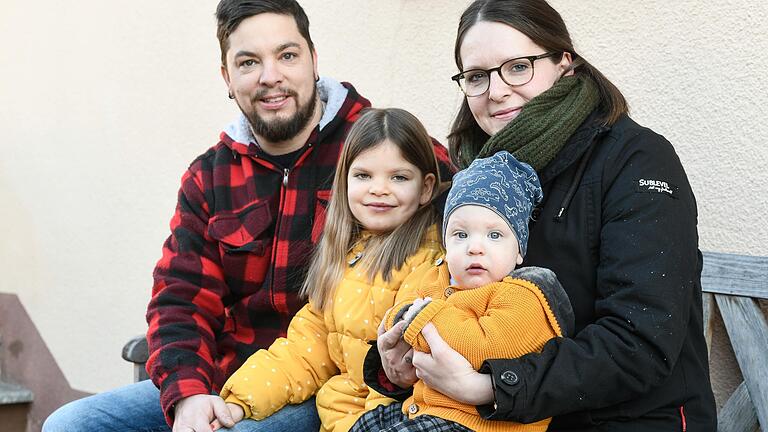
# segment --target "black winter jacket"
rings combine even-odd
[[[540,174],[545,200],[531,225],[527,257],[523,264],[553,269],[569,296],[575,313],[576,336],[551,340],[541,352],[516,359],[488,360],[480,371],[493,375],[496,406],[482,406],[477,409],[486,418],[526,422],[554,416],[549,431],[715,431],[716,413],[709,377],[707,353],[703,332],[700,276],[703,262],[698,247],[696,202],[687,178],[672,145],[662,137],[625,116],[610,128],[600,127],[594,115],[583,124],[557,156]]]

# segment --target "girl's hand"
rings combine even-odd
[[[234,424],[242,420],[244,416],[244,412],[243,408],[236,404],[230,403],[226,403],[226,407],[229,411],[233,423],[230,427],[234,426]],[[214,431],[218,430],[224,426],[216,418],[211,424],[211,429]]]
[[[405,322],[403,321],[399,322],[388,331],[384,332],[384,321],[382,321],[378,329],[377,347],[386,376],[392,383],[402,388],[409,388],[417,381],[416,372],[412,364],[413,354],[413,350],[402,337],[402,333]]]
[[[413,364],[416,369],[416,376],[423,381],[431,388],[436,390],[457,401],[472,405],[484,405],[494,401],[494,394],[490,375],[478,373],[464,357],[449,346],[440,336],[437,330],[432,323],[428,323],[421,332],[430,347],[431,354],[424,353],[418,351],[414,353]]]

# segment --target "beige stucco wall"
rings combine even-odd
[[[219,56],[213,16],[216,1],[106,1],[3,0],[0,4],[0,197],[2,208],[0,243],[0,291],[18,294],[74,388],[99,392],[131,381],[131,368],[118,357],[124,341],[145,331],[144,310],[150,294],[152,269],[168,231],[180,175],[191,160],[215,142],[219,131],[235,113],[217,69]],[[750,0],[702,1],[553,0],[569,25],[578,50],[617,83],[630,101],[635,119],[665,135],[676,146],[699,200],[701,249],[768,255],[768,209],[764,168],[768,160],[768,88],[765,77],[768,65],[768,2]],[[403,106],[418,115],[434,136],[444,139],[460,93],[448,77],[455,73],[452,56],[456,22],[467,1],[405,0],[304,0],[318,52],[321,73],[353,82],[359,91],[380,106]]]

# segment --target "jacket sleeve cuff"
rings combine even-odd
[[[364,380],[369,387],[383,395],[401,402],[411,396],[413,389],[411,388],[404,389],[389,381],[385,374],[375,340],[369,343],[373,345],[369,350],[364,360],[363,370]]]
[[[241,407],[244,411],[244,418],[252,418],[252,412],[249,405],[245,403],[231,393],[225,400],[226,403],[230,403],[235,404]]]
[[[442,309],[445,304],[444,300],[433,300],[423,308],[419,312],[410,322],[404,332],[404,338],[411,346],[419,348],[420,351],[429,352],[428,344],[420,342],[418,337],[425,325],[431,321],[438,312]]]
[[[160,402],[167,424],[172,427],[174,420],[176,404],[184,398],[200,394],[211,394],[212,390],[200,377],[195,377],[181,378],[175,373],[165,377],[160,387]]]
[[[497,420],[512,421],[526,424],[536,422],[555,415],[561,416],[568,412],[573,413],[578,409],[572,408],[568,411],[561,411],[557,414],[552,413],[537,404],[536,393],[541,391],[536,386],[543,374],[553,373],[549,359],[553,358],[563,338],[554,338],[547,342],[540,353],[533,352],[514,359],[488,359],[483,363],[478,371],[482,373],[491,373],[496,406],[487,406],[477,407],[478,413],[484,418],[491,420]],[[562,371],[558,373],[574,376]]]
[[[385,330],[389,330],[400,321],[402,320],[404,315],[412,304],[411,302],[402,302],[395,305],[388,310],[383,318],[385,325]]]
[[[524,373],[522,365],[516,360],[506,359],[489,359],[484,362],[478,371],[479,373],[490,374],[494,395],[494,402],[476,407],[479,415],[486,420],[513,420],[513,411],[522,407],[515,407],[515,396],[519,393],[524,391],[525,387]]]
[[[498,418],[498,405],[496,401],[497,397],[496,393],[497,389],[496,381],[490,366],[489,360],[485,360],[478,371],[479,373],[488,374],[491,376],[491,380],[494,397],[494,401],[490,403],[476,406],[479,415],[486,420],[493,420]]]
[[[496,394],[496,378],[493,374],[491,366],[491,360],[485,360],[477,371],[483,374],[487,374],[491,376],[491,384],[493,387],[493,402],[486,404],[477,406],[477,413],[483,418],[487,420],[499,420],[498,413],[499,405],[496,401],[498,396]]]

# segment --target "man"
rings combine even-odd
[[[208,431],[214,418],[226,426],[232,425],[223,400],[216,395],[226,379],[257,349],[268,347],[275,338],[283,335],[291,318],[304,302],[297,295],[309,256],[321,232],[333,174],[347,130],[369,103],[351,85],[318,76],[317,57],[309,32],[309,20],[300,5],[293,0],[222,0],[217,7],[218,35],[222,58],[221,72],[230,95],[243,114],[220,135],[220,141],[194,161],[183,176],[177,207],[171,222],[171,232],[154,273],[155,282],[147,313],[150,356],[147,367],[153,382],[146,381],[70,403],[59,409],[45,422],[44,431],[145,430]],[[262,422],[250,420],[238,424],[237,430],[319,430],[314,398],[300,405],[286,407]],[[448,155],[438,143],[435,148],[447,178]]]

